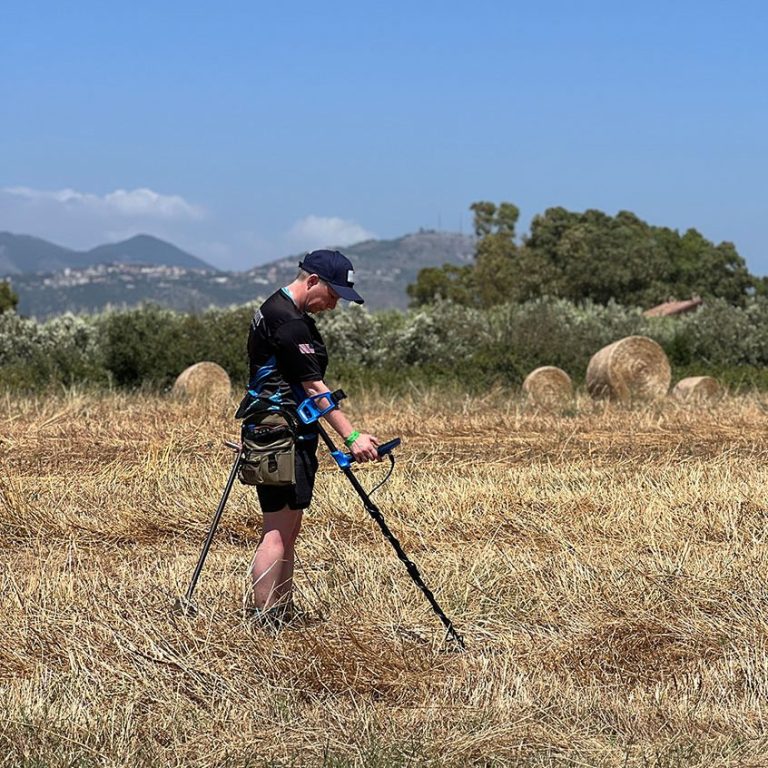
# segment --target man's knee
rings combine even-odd
[[[264,516],[264,536],[271,535],[279,535],[283,541],[289,544],[293,542],[298,535],[301,523],[302,510],[292,510],[287,507],[278,512],[268,514]]]
[[[290,547],[290,542],[284,532],[278,529],[272,529],[264,532],[259,548],[264,554],[268,553],[273,559],[282,559],[285,553],[286,549]]]

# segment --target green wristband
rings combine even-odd
[[[360,432],[355,430],[346,438],[344,442],[347,447],[351,447],[354,442],[360,437]]]

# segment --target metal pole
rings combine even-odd
[[[205,562],[206,558],[226,504],[242,458],[242,448],[239,444],[224,442],[227,446],[237,451],[236,457],[231,470],[224,490],[215,513],[206,539],[203,546],[189,585],[185,595],[177,599],[174,606],[175,610],[186,615],[196,615],[197,610],[192,601],[192,597]]]

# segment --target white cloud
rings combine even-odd
[[[137,234],[150,234],[174,243],[196,254],[195,248],[190,249],[212,222],[204,209],[190,203],[180,196],[161,194],[145,187],[132,190],[121,189],[102,195],[67,188],[52,190],[8,186],[0,188],[0,230],[40,237],[60,245],[77,249],[88,249],[106,242],[125,239]]]
[[[191,204],[179,195],[164,195],[147,188],[140,188],[132,190],[118,189],[103,196],[81,192],[68,188],[60,190],[38,190],[26,187],[10,187],[0,189],[0,195],[34,206],[51,209],[58,207],[73,213],[88,214],[106,217],[115,217],[172,220],[201,218],[204,213],[202,208]]]
[[[117,189],[106,194],[98,194],[67,188],[49,190],[8,185],[0,187],[0,230],[37,236],[66,247],[84,250],[104,243],[127,239],[136,234],[150,234],[173,243],[221,268],[240,270],[303,251],[326,247],[342,247],[376,237],[374,233],[352,220],[336,216],[307,215],[284,229],[276,222],[270,221],[257,230],[243,230],[237,221],[225,220],[177,195],[159,193],[149,188]],[[270,226],[281,227],[281,231],[270,230]]]
[[[202,215],[202,210],[192,205],[179,195],[161,195],[148,188],[141,188],[132,191],[128,191],[120,189],[106,195],[104,199],[105,203],[117,211],[127,216],[157,216],[161,218],[197,218]]]
[[[309,215],[294,223],[289,232],[287,238],[294,247],[305,249],[313,249],[332,246],[345,246],[374,238],[375,234],[353,221],[337,217],[325,217],[314,215]]]

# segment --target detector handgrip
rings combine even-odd
[[[350,466],[355,460],[352,454],[337,449],[331,453],[339,468],[344,469]],[[382,458],[386,455],[391,454],[392,451],[401,444],[401,438],[397,437],[377,447],[378,457]]]
[[[380,458],[390,453],[397,447],[401,444],[401,438],[397,437],[377,447],[377,451]]]

